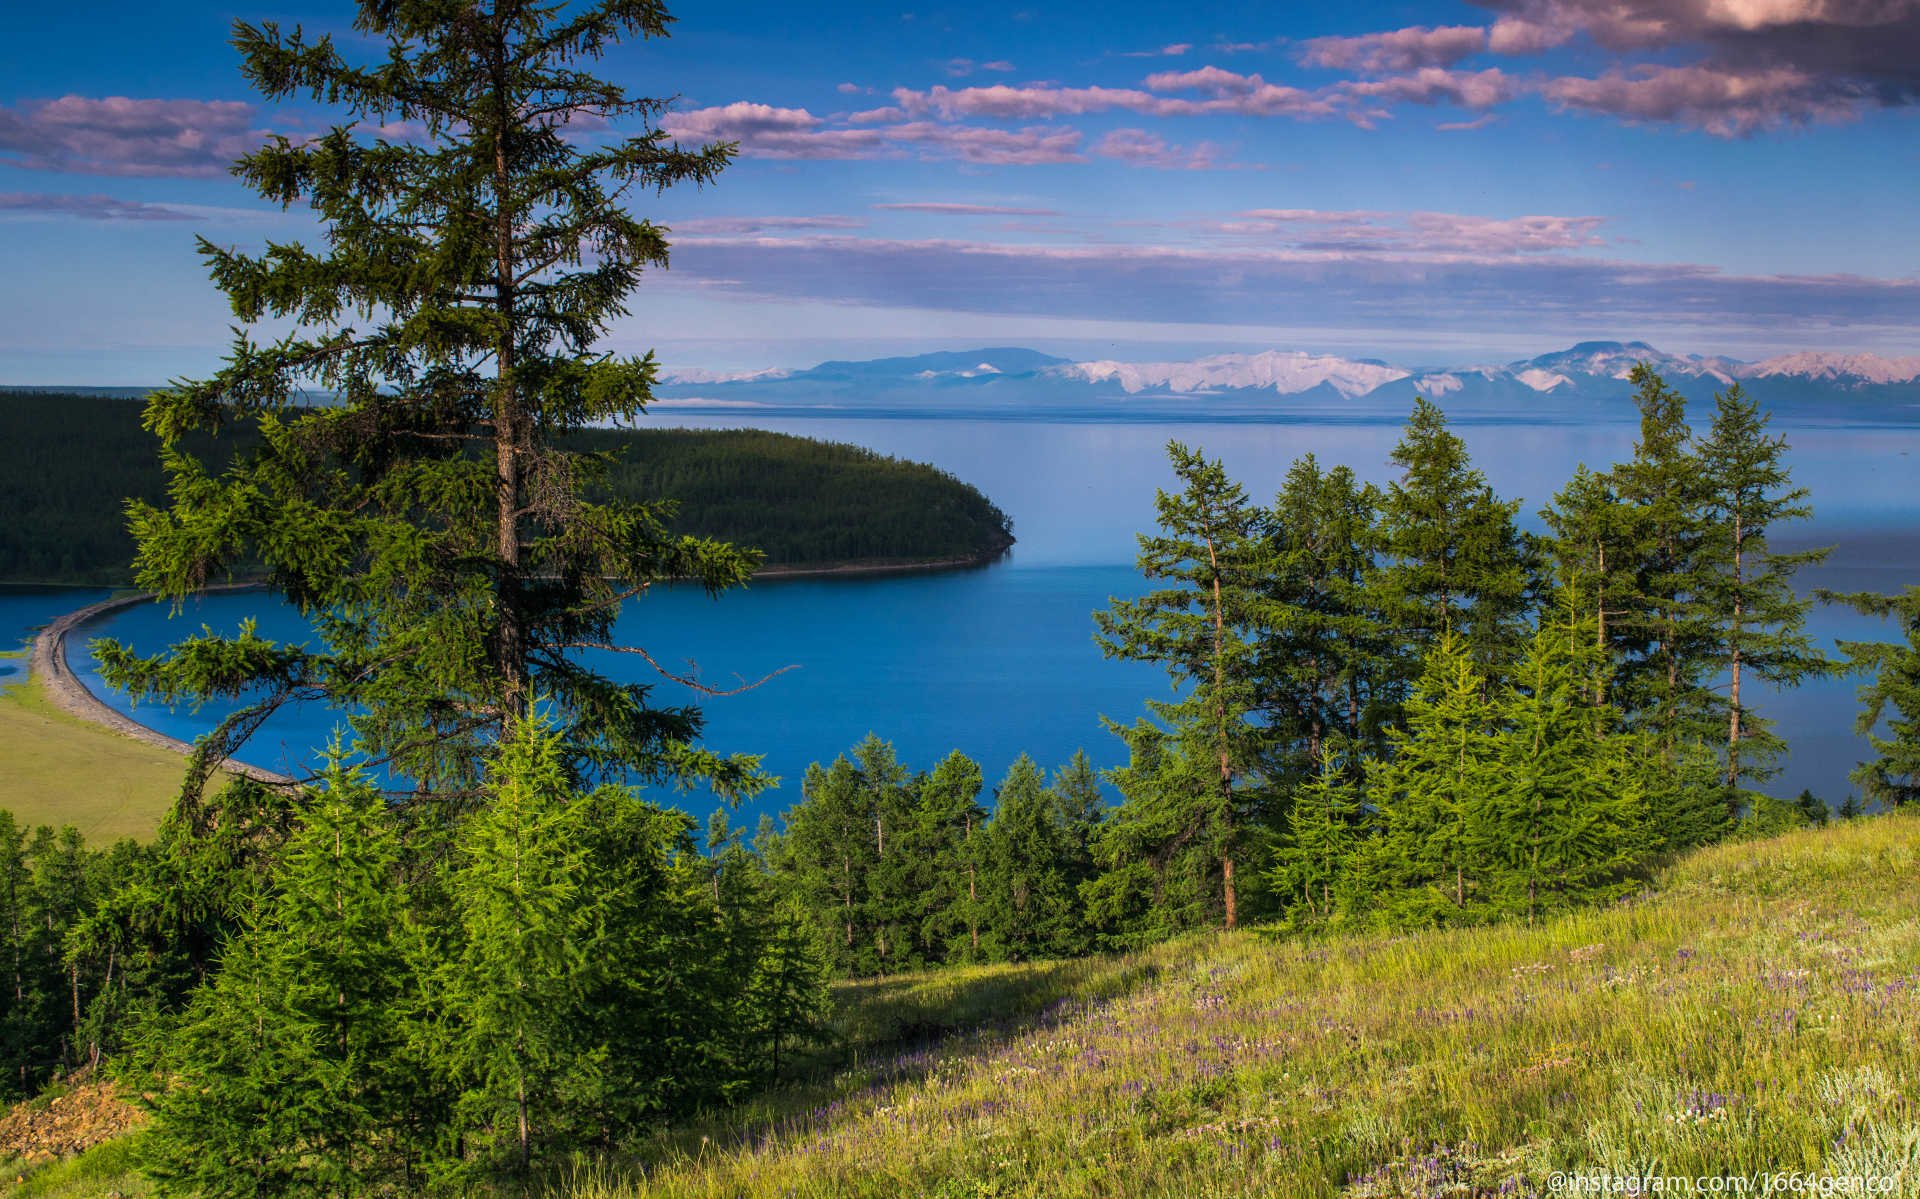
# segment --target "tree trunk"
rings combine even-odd
[[[516,362],[516,267],[513,238],[513,207],[506,141],[512,122],[510,91],[505,73],[505,27],[497,29],[492,67],[496,127],[494,131],[495,305],[503,328],[496,346],[496,392],[494,404],[494,431],[498,577],[496,585],[498,633],[494,664],[500,680],[503,732],[524,718],[528,705],[528,668],[519,574],[522,563],[520,520],[524,414],[520,410],[514,373]]]
[[[1225,917],[1225,926],[1229,931],[1237,926],[1237,895],[1234,877],[1234,861],[1230,854],[1222,857],[1223,886]]]
[[[1733,589],[1733,612],[1730,641],[1731,658],[1727,784],[1730,791],[1737,791],[1740,778],[1740,707],[1743,630],[1743,526],[1740,512],[1736,509],[1734,516]]]

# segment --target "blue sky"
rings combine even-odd
[[[1486,3],[967,5],[682,3],[671,39],[616,48],[600,69],[637,93],[680,97],[666,127],[682,140],[738,139],[743,153],[715,187],[647,199],[639,212],[674,228],[674,267],[649,279],[608,345],[658,349],[669,368],[741,369],[986,344],[1017,344],[1080,356],[1165,358],[1228,349],[1302,349],[1439,365],[1516,357],[1587,338],[1643,338],[1666,350],[1757,357],[1800,348],[1920,352],[1920,125],[1920,0],[1490,0]],[[314,233],[305,216],[266,209],[221,169],[266,133],[323,128],[330,116],[312,105],[262,106],[248,93],[225,37],[234,17],[346,32],[350,5],[272,4],[7,5],[0,21],[0,382],[147,383],[209,368],[232,321],[193,253],[193,233],[239,247]]]

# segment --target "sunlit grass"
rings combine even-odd
[[[1255,931],[1195,938],[1144,952],[1073,962],[951,970],[841,986],[841,1048],[795,1085],[665,1132],[623,1159],[583,1166],[556,1189],[577,1199],[701,1196],[1214,1196],[1542,1194],[1553,1169],[1715,1176],[1792,1170],[1828,1176],[1905,1177],[1896,1194],[1920,1194],[1920,899],[1920,816],[1895,815],[1708,850],[1678,863],[1640,900],[1543,924],[1435,934],[1284,940]],[[31,1174],[32,1195],[138,1194],[123,1150],[98,1149],[74,1175]]]
[[[604,1169],[578,1181],[575,1195],[976,1195],[1457,1194],[1538,1189],[1556,1168],[1698,1175],[1794,1170],[1854,1176],[1908,1171],[1907,1194],[1920,1187],[1920,995],[1920,927],[1914,885],[1920,858],[1920,818],[1896,816],[1707,851],[1681,862],[1641,901],[1542,924],[1411,936],[1278,941],[1254,932],[1192,940],[1124,958],[902,978],[846,989],[855,1043],[982,1017],[986,1026],[939,1041],[866,1056],[821,1087],[787,1092],[646,1145],[627,1173]]]
[[[37,678],[0,687],[0,807],[11,811],[21,825],[74,825],[97,847],[126,836],[145,838],[153,833],[177,794],[186,764],[179,756],[82,721],[54,707]]]

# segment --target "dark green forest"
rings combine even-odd
[[[944,472],[859,447],[761,431],[637,430],[592,429],[562,439],[571,448],[611,457],[602,491],[626,500],[670,499],[679,507],[671,532],[709,537],[762,551],[769,566],[811,566],[993,557],[1012,544],[1011,522],[984,494]],[[123,585],[131,582],[135,548],[123,506],[128,498],[163,505],[167,481],[152,438],[140,425],[140,404],[116,397],[42,392],[0,392],[0,508],[9,518],[0,528],[0,582]],[[207,434],[185,437],[183,448],[196,456],[221,461],[223,447]],[[224,448],[245,450],[258,440],[250,430],[235,430]]]

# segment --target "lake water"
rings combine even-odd
[[[1083,747],[1103,766],[1118,764],[1122,751],[1099,717],[1132,720],[1146,697],[1167,694],[1164,676],[1144,665],[1105,661],[1092,641],[1091,611],[1141,587],[1131,568],[1134,535],[1152,522],[1154,488],[1171,483],[1163,446],[1175,438],[1219,455],[1258,498],[1272,494],[1293,458],[1308,451],[1384,482],[1399,429],[1394,420],[1323,411],[1281,423],[1076,422],[663,415],[661,422],[696,427],[760,427],[847,442],[938,465],[979,486],[1013,516],[1019,543],[1007,560],[988,568],[936,575],[767,581],[715,601],[690,588],[665,588],[628,608],[619,630],[622,641],[647,647],[663,663],[721,687],[796,666],[744,695],[706,700],[708,744],[722,751],[759,752],[788,786],[742,811],[744,821],[792,803],[807,763],[831,758],[871,730],[893,741],[907,764],[924,768],[955,747],[981,760],[992,781],[1024,750],[1052,768]],[[1807,536],[1840,547],[1828,566],[1805,575],[1807,585],[1892,591],[1920,578],[1920,502],[1911,486],[1920,425],[1900,419],[1854,417],[1777,426],[1791,439],[1796,480],[1812,489],[1818,515]],[[1582,460],[1599,467],[1629,454],[1636,427],[1625,408],[1576,422],[1559,416],[1455,420],[1484,470],[1502,495],[1524,497],[1527,521]],[[1831,679],[1758,704],[1795,748],[1776,790],[1789,795],[1807,786],[1836,801],[1846,793],[1845,773],[1867,750],[1852,732],[1855,682]],[[299,639],[299,621],[255,593],[201,600],[175,621],[159,606],[118,613],[98,630],[153,651],[204,623],[223,630],[254,614],[269,634]],[[307,761],[336,721],[324,710],[287,713],[266,727],[245,757],[280,769]],[[51,601],[0,592],[0,635],[91,597],[70,592]],[[1847,612],[1819,611],[1813,628],[1820,641],[1885,636],[1881,623]],[[192,737],[219,715],[140,707],[135,716],[177,736]],[[683,702],[685,689],[662,680],[659,702]],[[83,647],[69,656],[83,678],[93,674]],[[609,660],[613,672],[646,669],[631,658]]]

